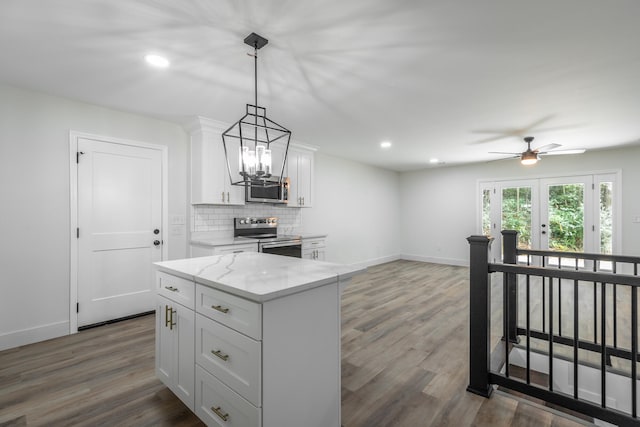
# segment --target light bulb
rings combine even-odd
[[[265,149],[263,156],[264,170],[266,175],[271,175],[271,170],[272,154],[271,149]]]

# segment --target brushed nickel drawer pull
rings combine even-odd
[[[166,289],[173,292],[179,292],[179,289],[172,286],[165,286],[165,290]]]
[[[224,361],[228,361],[229,357],[229,355],[223,354],[220,349],[215,351],[211,350],[212,355],[213,354]]]
[[[175,325],[176,327],[176,322],[174,322],[174,317],[173,317],[177,312],[175,309],[174,311],[172,307],[170,310],[171,315],[170,318],[170,322],[169,327],[171,331]]]
[[[223,307],[220,305],[216,305],[218,306],[211,306],[211,308],[223,313],[226,314],[229,312],[229,308]]]
[[[224,421],[228,421],[229,417],[229,415],[228,413],[224,413],[221,409],[221,407],[211,407],[211,410],[220,418]]]

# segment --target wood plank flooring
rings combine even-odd
[[[366,273],[355,278],[343,294],[342,325],[342,422],[344,427],[425,426],[577,426],[583,423],[499,392],[488,400],[465,391],[468,379],[468,268],[407,261],[397,261],[370,268]],[[80,332],[74,335],[0,352],[0,426],[198,426],[203,424],[154,376],[154,316],[151,315]]]

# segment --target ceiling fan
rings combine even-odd
[[[489,152],[492,154],[508,154],[512,156],[511,158],[520,158],[522,165],[534,165],[541,158],[538,156],[547,155],[581,154],[587,151],[583,148],[577,149],[555,150],[562,145],[554,143],[542,146],[535,149],[531,149],[531,143],[534,139],[534,137],[528,136],[524,137],[524,141],[527,145],[526,151],[520,153],[502,152]]]

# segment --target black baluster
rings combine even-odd
[[[631,292],[632,296],[631,319],[632,332],[631,351],[632,355],[631,362],[631,380],[632,390],[631,394],[632,402],[632,417],[637,418],[637,376],[638,344],[637,340],[638,328],[637,321],[638,323],[637,312],[638,305],[637,302],[637,287],[632,285]]]
[[[526,277],[526,383],[530,385],[530,277],[528,274]]]
[[[606,337],[606,285],[603,281],[601,284],[601,406],[606,409],[606,362],[607,358]]]
[[[549,391],[553,391],[553,285],[553,278],[549,276],[549,330],[548,334],[549,340],[549,370],[548,387]]]
[[[574,280],[574,350],[573,348],[574,356],[574,364],[573,368],[574,372],[574,398],[578,400],[578,358],[579,336],[579,324],[578,295],[578,280]]]

